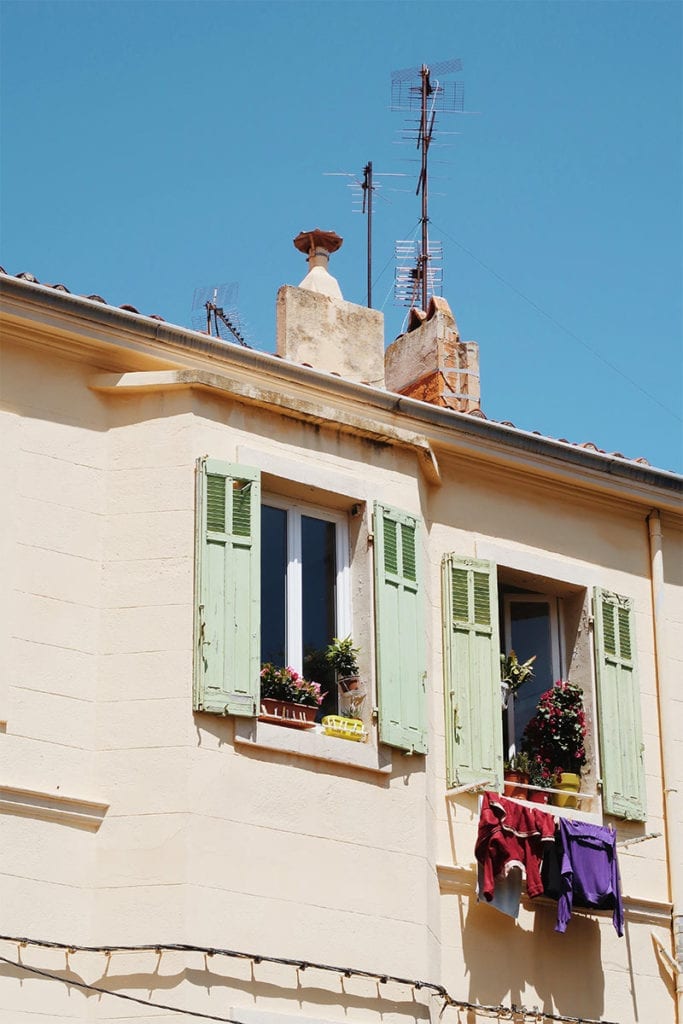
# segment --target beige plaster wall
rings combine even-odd
[[[1,783],[55,796],[105,804],[97,827],[84,828],[44,814],[0,816],[0,932],[96,945],[187,942],[343,965],[443,983],[457,999],[539,1005],[547,1010],[623,1021],[674,1021],[670,986],[652,945],[653,929],[669,949],[664,838],[631,846],[621,859],[624,891],[635,906],[624,940],[617,940],[608,915],[576,915],[566,936],[555,935],[553,907],[525,905],[517,925],[476,902],[473,885],[476,797],[446,795],[439,570],[442,553],[455,550],[585,588],[598,584],[632,596],[636,605],[649,810],[646,826],[623,826],[623,837],[664,830],[647,535],[643,514],[540,485],[523,488],[515,478],[442,455],[442,488],[426,485],[413,454],[192,390],[128,396],[100,395],[87,387],[96,367],[20,347],[3,356],[3,471],[13,483],[3,510],[2,551],[7,561],[2,611],[4,735],[0,735]],[[192,713],[194,462],[201,454],[259,465],[269,478],[317,502],[334,492],[338,508],[360,502],[367,536],[373,498],[423,515],[427,602],[429,754],[425,759],[393,752],[385,772],[236,743],[234,720]],[[30,948],[21,952],[26,963],[164,1003],[232,1017],[248,1009],[329,1020],[426,1020],[442,1006],[408,987],[179,953],[76,956]],[[0,1021],[176,1020],[176,1016],[81,993],[0,965]],[[366,667],[372,680],[371,550],[360,551],[353,634],[367,639]],[[680,622],[682,606],[671,601],[670,622]],[[668,575],[671,598],[681,581]],[[441,1019],[459,1024],[455,1009]],[[0,942],[0,955],[17,950]]]

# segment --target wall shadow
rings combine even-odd
[[[600,922],[583,916],[573,916],[565,935],[555,932],[556,904],[535,903],[532,931],[522,928],[519,923],[471,897],[463,929],[463,953],[469,980],[469,999],[486,1004],[514,1003],[532,1009],[524,987],[531,986],[535,989],[534,1005],[545,1012],[599,1019],[604,1011],[604,976],[602,968]]]

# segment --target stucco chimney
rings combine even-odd
[[[462,412],[480,410],[479,350],[476,341],[461,342],[456,321],[446,300],[440,297],[432,296],[426,314],[420,310],[411,310],[407,333],[400,336],[388,347],[385,356],[385,376],[387,389],[401,394]]]
[[[309,270],[298,287],[284,286],[278,290],[276,308],[276,326],[277,354],[287,359],[338,374],[346,379],[384,387],[384,318],[381,312],[345,301],[338,283],[328,270],[329,256],[341,247],[343,239],[333,232],[316,229],[302,232],[292,241],[296,248],[307,255]]]

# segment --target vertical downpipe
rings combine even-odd
[[[665,828],[669,873],[670,896],[672,904],[672,932],[674,956],[676,965],[676,1021],[683,1024],[683,911],[681,905],[683,894],[683,843],[681,839],[681,825],[683,821],[683,802],[677,785],[676,766],[676,716],[672,714],[676,696],[671,679],[671,674],[665,662],[664,627],[664,582],[661,517],[659,510],[654,509],[647,517],[650,555],[655,663],[662,758]]]

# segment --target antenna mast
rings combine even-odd
[[[361,187],[363,191],[363,203],[362,212],[367,215],[367,306],[372,309],[372,220],[373,198],[373,177],[372,162],[370,161],[364,166],[364,177]]]
[[[409,122],[408,137],[412,136],[421,152],[421,168],[415,195],[421,195],[421,243],[414,274],[414,283],[421,296],[422,308],[426,310],[429,296],[430,274],[429,262],[436,250],[430,251],[428,228],[429,223],[428,206],[428,162],[429,148],[433,139],[437,112],[462,112],[464,97],[462,83],[451,82],[441,83],[437,77],[461,70],[463,64],[458,58],[436,63],[431,68],[424,64],[419,68],[404,69],[392,73],[392,109],[412,111],[419,107],[419,120],[416,125]],[[414,292],[413,301],[418,297]],[[419,85],[415,84],[419,75]]]

